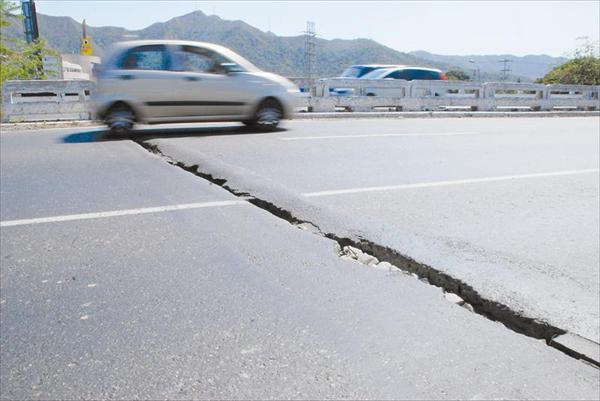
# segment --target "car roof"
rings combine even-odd
[[[391,64],[361,64],[359,65],[352,65],[351,68],[354,67],[374,67],[385,68],[398,67],[401,65]]]
[[[404,70],[408,69],[413,70],[417,70],[430,71],[435,72],[442,73],[442,71],[438,69],[426,67],[408,66],[398,66],[400,67],[387,68],[384,70],[391,72],[399,70]]]
[[[195,41],[177,40],[165,40],[162,39],[158,40],[137,40],[117,42],[113,44],[114,47],[121,49],[134,47],[138,46],[149,45],[169,45],[192,46],[197,46],[202,47],[213,50],[220,51],[230,51],[226,47],[216,44],[212,43]]]

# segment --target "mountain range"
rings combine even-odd
[[[440,55],[434,54],[424,51],[414,51],[409,53],[420,58],[458,67],[472,75],[478,67],[481,72],[482,78],[486,78],[492,73],[496,76],[504,66],[504,60],[510,60],[506,64],[506,68],[511,70],[509,75],[520,77],[525,77],[531,79],[542,77],[553,68],[567,61],[567,58],[561,57],[555,57],[544,55],[535,55],[517,56],[508,54],[496,55],[469,55],[465,56],[455,55]]]
[[[290,77],[304,77],[304,53],[305,39],[303,35],[286,37],[262,31],[242,21],[225,20],[215,15],[206,15],[200,10],[162,22],[153,24],[141,30],[130,30],[120,27],[87,27],[88,35],[92,37],[95,55],[102,56],[111,43],[131,39],[177,39],[203,41],[221,44],[244,56],[260,68]],[[370,39],[358,39],[348,40],[315,38],[316,59],[313,72],[319,77],[338,76],[348,65],[373,63],[414,65],[439,68],[444,70],[461,69],[471,74],[474,69],[473,59],[480,69],[482,78],[493,80],[500,78],[503,65],[498,61],[507,58],[513,60],[509,66],[513,68],[508,79],[530,81],[541,76],[567,59],[540,55],[521,56],[501,55],[445,56],[422,51],[404,52],[390,48]],[[40,34],[50,47],[62,53],[79,53],[82,25],[70,17],[52,16],[37,13]],[[21,21],[17,20],[10,26],[3,29],[2,36],[23,38]]]

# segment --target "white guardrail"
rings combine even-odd
[[[317,81],[313,95],[307,98],[308,111],[321,112],[330,112],[342,110],[366,112],[381,109],[400,111],[470,110],[475,111],[522,110],[600,110],[600,86],[572,85],[551,85],[520,83],[492,82],[484,83],[453,81],[421,81],[344,79],[332,78]]]
[[[361,112],[378,111],[406,111],[467,110],[471,111],[576,110],[600,110],[600,86],[568,85],[549,85],[518,83],[482,83],[451,81],[422,81],[343,79],[333,78],[318,80],[310,95],[302,99],[301,110],[317,112],[353,111]],[[37,80],[33,81],[8,81],[4,83],[2,93],[2,122],[16,122],[82,120],[92,119],[93,113],[90,107],[90,95],[94,89],[94,83],[90,81],[70,80]],[[346,95],[332,95],[342,92]]]

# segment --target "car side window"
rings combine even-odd
[[[408,81],[409,80],[416,80],[420,79],[417,70],[407,70],[406,72]]]
[[[430,71],[428,71],[422,70],[424,71],[420,71],[420,76],[422,76],[418,79],[425,80],[431,80],[433,79],[432,75]]]
[[[168,55],[165,46],[161,45],[148,45],[146,46],[140,46],[129,50],[122,60],[121,68],[129,70],[168,70]]]
[[[174,52],[174,57],[176,61],[174,70],[203,73],[222,73],[221,63],[226,62],[225,58],[214,52],[203,48],[191,46],[183,46]]]
[[[437,78],[434,78],[434,74],[432,71],[415,69],[410,71],[411,79],[414,80],[432,80]]]
[[[407,70],[398,70],[387,76],[390,78],[399,79],[408,80],[410,79],[408,74]]]
[[[436,80],[440,80],[441,78],[440,73],[435,71],[430,71],[428,72],[429,78],[427,79]]]

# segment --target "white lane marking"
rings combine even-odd
[[[235,200],[233,201],[223,201],[183,204],[143,208],[118,210],[102,212],[79,214],[55,216],[39,218],[16,220],[0,221],[0,227],[5,227],[38,224],[60,222],[93,219],[132,215],[155,213],[182,210],[202,208],[230,206],[248,204],[247,201]]]
[[[582,170],[575,170],[554,172],[530,174],[514,175],[491,177],[469,179],[446,181],[430,182],[411,184],[356,188],[336,190],[303,193],[303,197],[317,197],[369,192],[407,189],[416,188],[421,188],[468,184],[523,179],[548,177],[598,173],[600,169],[586,169]]]
[[[296,137],[278,138],[283,141],[308,140],[331,139],[365,138],[378,137],[407,137],[430,136],[456,136],[473,135],[477,135],[480,133],[467,133],[459,132],[455,133],[449,132],[451,133],[411,133],[377,134],[368,134],[346,135],[313,136]]]

